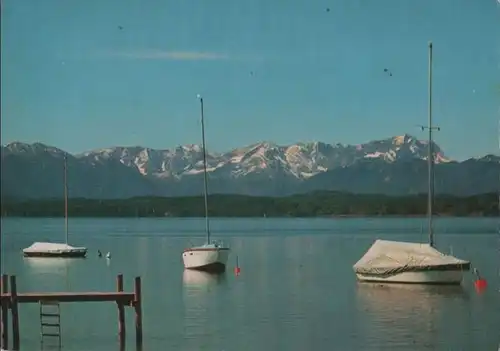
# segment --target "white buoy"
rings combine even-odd
[[[111,254],[109,251],[106,255],[106,258],[110,259],[111,258]]]

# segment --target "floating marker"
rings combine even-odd
[[[475,288],[482,291],[482,290],[486,289],[487,285],[487,281],[484,279],[477,279],[474,283]]]
[[[473,271],[477,279],[474,281],[474,285],[476,289],[477,292],[481,292],[485,290],[487,287],[487,281],[480,276],[479,272],[475,267]]]
[[[241,270],[240,271],[238,256],[236,256],[236,265],[234,269],[235,276],[236,275],[238,276],[239,275]]]

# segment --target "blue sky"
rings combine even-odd
[[[427,41],[434,42],[434,120],[442,129],[435,138],[448,156],[460,159],[498,151],[498,121],[500,117],[500,5],[496,0],[292,0],[288,1],[196,0],[101,0],[97,1],[39,0],[3,0],[2,23],[1,132],[2,144],[17,140],[28,142],[40,141],[73,152],[117,145],[139,145],[157,148],[169,148],[181,144],[200,143],[199,108],[196,94],[201,93],[205,99],[207,149],[221,151],[264,140],[285,144],[303,141],[343,142],[355,144],[405,133],[426,137],[416,126],[427,121]],[[385,67],[393,72],[392,78],[383,72]]]

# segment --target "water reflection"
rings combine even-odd
[[[371,327],[365,329],[366,339],[373,343],[383,345],[389,344],[393,347],[400,347],[417,346],[426,347],[432,345],[438,345],[440,341],[440,335],[447,322],[443,311],[450,308],[450,305],[456,305],[457,310],[464,308],[469,298],[467,291],[461,286],[431,286],[407,284],[378,284],[358,282],[356,288],[358,313],[362,313]]]
[[[184,334],[186,338],[188,349],[199,349],[203,340],[210,336],[219,334],[214,322],[219,319],[223,313],[224,305],[220,296],[223,292],[222,286],[226,280],[226,274],[216,274],[191,270],[184,270],[183,276],[184,304]]]
[[[219,274],[205,272],[201,271],[191,270],[185,269],[183,275],[183,283],[186,291],[194,293],[201,291],[207,291],[221,283],[226,280],[226,274],[223,273]]]
[[[29,257],[24,257],[23,261],[27,267],[31,274],[35,275],[40,274],[45,274],[58,275],[62,276],[66,275],[68,268],[72,264],[73,259],[60,258],[51,258]]]
[[[60,344],[56,341],[58,340],[54,340],[47,342],[47,340],[44,340],[40,342],[40,350],[43,351],[58,351],[62,350],[62,344]],[[45,338],[48,339],[50,338]]]
[[[23,261],[27,269],[29,279],[25,282],[27,290],[33,290],[37,291],[41,289],[49,291],[60,290],[65,290],[69,291],[71,289],[70,278],[72,268],[79,259],[51,258],[28,257],[24,257]]]

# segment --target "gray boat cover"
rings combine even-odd
[[[378,275],[391,275],[399,273],[412,271],[435,270],[460,269],[470,270],[470,262],[448,255],[442,253],[426,243],[416,243],[381,240],[376,240],[366,253],[353,267],[355,272],[359,274]]]

